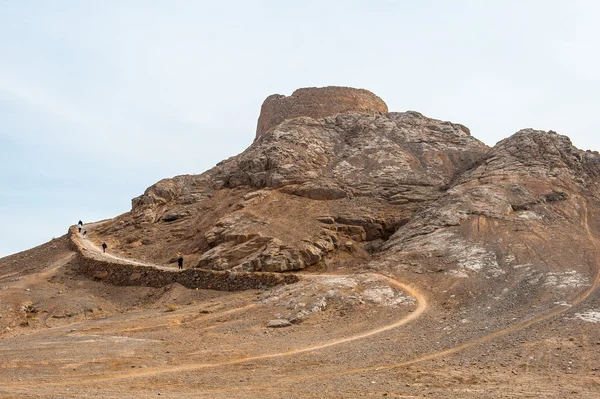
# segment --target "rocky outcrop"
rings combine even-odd
[[[562,278],[566,282],[557,285],[569,289],[569,281],[573,284],[588,284],[594,279],[595,259],[596,248],[593,238],[598,221],[600,190],[599,167],[600,155],[594,152],[577,150],[567,137],[550,132],[525,129],[500,142],[474,165],[457,179],[453,186],[399,229],[382,248],[382,256],[378,261],[381,267],[399,268],[422,272],[440,272],[453,277],[463,278],[480,276],[498,281],[513,281],[514,286],[522,283],[531,296],[534,289],[547,295],[542,289],[544,285],[550,286]]]
[[[540,389],[533,368],[543,384],[555,372],[592,382],[595,343],[600,281],[600,153],[577,150],[566,136],[527,128],[489,148],[471,136],[468,129],[459,124],[431,119],[415,112],[377,114],[346,112],[319,118],[301,116],[281,121],[260,134],[249,148],[200,175],[179,176],[160,181],[133,200],[131,212],[89,227],[89,240],[72,241],[77,258],[66,272],[61,267],[71,254],[60,247],[49,255],[39,252],[32,258],[19,254],[2,264],[7,298],[2,311],[22,314],[11,319],[27,323],[9,334],[25,334],[31,321],[41,326],[52,317],[71,317],[72,313],[39,307],[41,297],[80,310],[80,319],[107,315],[87,313],[89,298],[106,308],[107,301],[117,311],[168,303],[170,310],[192,298],[207,302],[172,317],[161,325],[179,321],[187,328],[185,336],[199,335],[208,343],[232,336],[225,346],[233,362],[218,354],[209,364],[246,363],[273,356],[274,350],[266,348],[273,339],[281,338],[282,356],[344,342],[344,353],[359,347],[356,363],[341,372],[361,370],[368,374],[402,364],[446,366],[455,374],[442,385],[454,386],[454,379],[481,381],[486,371],[502,365],[505,382],[524,374],[522,381]],[[259,289],[281,284],[279,288],[236,296],[230,306],[224,307],[227,296],[171,290],[110,290],[89,286],[74,273],[112,285],[162,287],[177,283],[186,287],[225,290]],[[323,362],[326,371],[338,368],[345,360],[328,349]],[[242,313],[230,320],[231,309],[245,310],[248,303],[260,304],[250,318]],[[107,240],[112,256],[99,254],[89,243]],[[229,349],[248,338],[264,346]],[[184,255],[186,270],[176,271],[177,251]],[[344,326],[336,331],[314,328],[328,324]],[[365,391],[364,377],[349,392]],[[56,295],[58,283],[70,290],[65,295]],[[141,338],[154,338],[155,324],[151,333],[141,330]],[[194,309],[215,315],[197,318]],[[411,384],[413,392],[422,393],[422,384]],[[365,347],[375,355],[365,362]],[[75,319],[49,327],[72,325]],[[490,386],[495,390],[502,381],[495,379]],[[382,383],[373,388],[385,396]],[[319,275],[289,271],[326,272]],[[561,392],[575,392],[561,384]],[[290,329],[263,331],[263,327]],[[419,376],[408,369],[407,378]],[[173,359],[159,354],[158,361]],[[85,375],[86,367],[73,375]],[[311,317],[307,325],[295,326]]]
[[[244,231],[241,223],[234,218],[226,217],[219,221],[215,227],[206,233],[205,237],[211,248],[202,254],[198,263],[198,267],[216,270],[226,270],[230,269],[248,271],[278,272],[295,270],[299,270],[318,263],[328,254],[339,248],[339,235],[331,228],[322,228],[320,234],[303,239],[298,245],[290,245],[275,237],[259,233],[248,233]],[[243,217],[242,213],[235,216]]]
[[[370,116],[350,113],[316,121],[302,118],[284,122],[262,137],[240,156],[225,161],[208,173],[218,188],[257,188],[256,195],[238,204],[244,209],[234,211],[216,223],[217,234],[228,224],[228,239],[213,240],[214,231],[209,229],[207,242],[211,248],[203,254],[199,266],[220,269],[238,267],[247,270],[298,270],[327,260],[331,254],[348,249],[340,244],[350,240],[352,248],[361,248],[371,253],[417,210],[438,198],[457,175],[474,163],[488,148],[470,136],[468,130],[461,125],[433,120],[414,112]],[[268,232],[264,227],[290,223],[285,214],[266,214],[258,219],[256,212],[249,213],[257,204],[272,201],[290,203],[290,196],[301,198],[299,204],[310,203],[313,210],[323,209],[311,218],[305,213],[293,219],[296,225],[312,225],[303,237],[293,241],[278,233],[286,228],[282,225]],[[323,216],[335,221],[326,227],[322,225]],[[274,197],[273,190],[287,195]],[[240,242],[240,237],[248,238]],[[277,215],[276,221],[270,220]]]
[[[239,156],[224,161],[209,173],[219,188],[246,186],[256,188],[278,188],[290,185],[286,190],[314,199],[332,199],[361,196],[376,196],[411,201],[413,191],[416,195],[415,200],[436,198],[440,188],[448,184],[457,174],[466,169],[488,150],[487,146],[470,136],[468,129],[460,125],[427,118],[415,112],[366,115],[350,113],[319,120],[300,118],[284,122],[263,136]]]
[[[268,113],[289,103],[292,111],[318,109],[322,114],[295,114],[290,111],[263,131],[249,148],[200,175],[186,175],[160,181],[134,200],[132,211],[103,228],[102,233],[114,240],[114,246],[130,253],[134,258],[167,262],[177,250],[185,254],[186,260],[204,269],[255,272],[334,268],[341,264],[370,262],[372,256],[385,256],[388,263],[418,270],[439,270],[438,256],[449,264],[440,269],[462,276],[488,264],[491,275],[499,275],[502,268],[497,248],[465,237],[478,235],[472,224],[477,221],[480,233],[485,219],[521,225],[540,220],[553,220],[570,215],[576,224],[574,209],[581,208],[581,198],[596,194],[600,163],[598,153],[578,151],[566,137],[550,132],[524,130],[490,148],[471,136],[469,129],[460,124],[428,118],[416,112],[386,113],[376,106],[367,105],[358,112],[316,105],[334,103],[333,98],[354,89],[326,88],[299,90],[289,97],[267,99],[267,111],[260,119],[275,121]]]
[[[132,201],[132,212],[121,216],[113,224],[102,227],[101,233],[112,238],[114,246],[130,253],[132,257],[150,261],[167,262],[178,251],[186,254],[186,259],[202,268],[214,270],[283,271],[333,267],[344,262],[365,262],[396,230],[429,204],[438,199],[451,184],[485,154],[489,147],[469,135],[469,130],[462,125],[428,118],[416,112],[389,113],[381,99],[366,91],[344,88],[300,89],[289,97],[267,100],[261,120],[274,120],[275,116],[284,118],[265,131],[241,154],[223,161],[204,174],[179,176],[158,182]]]
[[[352,112],[366,114],[384,114],[388,112],[387,106],[379,97],[367,90],[342,87],[331,86],[319,88],[305,88],[294,91],[291,96],[287,96],[276,94],[269,96],[263,103],[257,125],[256,138],[286,120],[301,117],[309,117],[315,119],[319,119],[346,112]]]

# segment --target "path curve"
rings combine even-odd
[[[420,291],[391,277],[376,273],[371,273],[381,276],[391,285],[401,290],[414,298],[416,302],[416,308],[408,315],[388,325],[347,337],[282,352],[239,358],[213,363],[191,364],[137,372],[131,372],[127,374],[116,376],[96,376],[93,381],[104,380],[120,380],[141,377],[211,368],[276,358],[291,356],[303,353],[311,352],[354,341],[359,340],[401,327],[419,318],[428,308],[427,299]],[[78,235],[75,239],[88,251],[94,253],[96,257],[114,260],[134,265],[138,265],[175,271],[173,268],[144,263],[104,253],[88,239],[80,239]],[[312,274],[310,275],[299,275],[300,278],[318,279],[345,276],[343,275],[321,274]],[[97,225],[104,222],[100,222],[86,225],[86,228]]]
[[[582,292],[573,299],[569,308],[560,305],[546,313],[492,333],[471,341],[465,343],[456,347],[426,355],[402,362],[359,368],[349,369],[337,372],[321,374],[317,377],[319,379],[371,371],[387,370],[400,368],[454,354],[474,346],[526,328],[537,323],[541,322],[565,313],[584,301],[600,287],[600,266],[597,265],[595,277],[590,287]],[[597,255],[596,259],[600,259],[600,244],[592,232],[589,225],[589,216],[590,212],[587,204],[587,200],[583,198],[582,205],[584,212],[582,218],[582,224],[586,232],[587,237],[594,248]]]
[[[72,236],[71,239],[75,240],[86,250],[95,254],[99,258],[103,258],[107,260],[117,261],[121,263],[138,266],[143,266],[150,267],[162,270],[175,271],[177,270],[171,267],[170,267],[146,263],[122,257],[110,253],[105,253],[101,251],[100,247],[96,246],[90,239],[87,233],[88,238],[83,239],[79,232],[76,236]],[[108,219],[107,221],[96,222],[84,225],[86,231],[96,226],[100,225],[109,221]]]
[[[419,317],[428,306],[425,297],[416,290],[389,277],[384,276],[389,282],[399,288],[404,289],[417,299],[419,306],[417,310],[406,318],[398,321],[388,326],[351,337],[337,340],[326,343],[275,354],[257,356],[211,364],[204,364],[181,366],[169,370],[151,371],[142,374],[147,376],[175,371],[183,371],[241,363],[251,361],[285,356],[312,351],[351,341],[368,337],[403,325]],[[558,306],[548,312],[538,316],[521,322],[509,327],[494,332],[450,349],[439,351],[402,362],[383,364],[362,368],[347,369],[338,372],[322,374],[317,377],[319,379],[362,372],[395,369],[454,354],[474,346],[526,328],[532,325],[559,315],[569,311],[563,306]],[[600,245],[591,230],[589,224],[589,208],[584,198],[581,203],[584,210],[581,222],[586,232],[588,239],[594,248],[600,260]],[[571,301],[573,305],[580,304],[600,287],[600,268],[597,268],[593,283],[588,289],[582,292]],[[320,275],[330,277],[333,275]]]

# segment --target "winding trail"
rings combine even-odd
[[[401,362],[389,364],[382,364],[375,366],[342,370],[338,372],[320,374],[316,378],[326,378],[370,371],[390,370],[404,367],[430,360],[436,359],[457,353],[469,348],[495,339],[529,327],[535,324],[563,314],[584,301],[600,287],[600,268],[597,264],[594,279],[590,287],[575,297],[571,302],[571,307],[558,306],[550,311],[533,318],[526,320],[509,327],[505,328],[449,349],[436,352],[409,360]],[[584,210],[582,218],[582,225],[586,232],[587,237],[594,248],[596,254],[596,258],[600,260],[600,244],[590,229],[589,218],[590,211],[585,198],[581,203]],[[302,379],[298,379],[294,381],[299,381]]]
[[[415,289],[393,279],[386,277],[387,281],[398,288],[406,291],[417,300],[417,308],[409,315],[391,324],[355,335],[326,342],[295,349],[283,352],[238,358],[214,363],[192,364],[168,367],[163,367],[159,369],[150,369],[143,371],[129,372],[125,374],[105,376],[94,376],[93,381],[121,380],[144,377],[150,377],[163,374],[198,370],[252,362],[257,361],[291,356],[304,353],[312,352],[331,347],[359,340],[379,334],[383,332],[398,328],[411,322],[420,317],[426,310],[428,306],[426,299],[420,292]],[[332,275],[326,275],[327,278]]]
[[[189,364],[130,372],[120,375],[100,375],[92,377],[93,381],[120,380],[143,377],[150,377],[170,373],[199,370],[285,357],[311,352],[367,338],[405,325],[418,319],[428,308],[427,300],[424,295],[414,288],[390,277],[381,275],[391,285],[406,292],[416,299],[417,307],[412,313],[388,325],[347,337],[281,352],[232,359],[213,363]],[[341,370],[337,372],[321,374],[287,380],[296,382],[311,379],[320,379],[365,372],[396,369],[454,354],[469,348],[498,338],[529,327],[535,324],[563,314],[570,309],[563,306],[557,306],[544,314],[528,319],[514,325],[491,333],[452,348],[432,353],[401,362],[381,364],[374,366]],[[83,245],[89,251],[98,256],[130,264],[147,266],[174,271],[174,269],[135,261],[109,254],[104,254],[88,240],[80,240],[87,241]],[[581,205],[584,210],[581,222],[589,240],[600,260],[600,245],[589,225],[589,208],[584,198]],[[573,306],[580,304],[600,287],[600,269],[596,268],[593,283],[585,290],[577,295],[571,302]],[[340,275],[322,274],[320,275],[302,275],[301,278],[317,279],[322,278],[340,277]]]
[[[240,358],[213,363],[191,364],[138,371],[119,375],[97,376],[92,377],[94,381],[117,380],[153,376],[163,374],[204,369],[284,357],[311,352],[367,338],[405,325],[417,319],[428,309],[427,298],[417,289],[390,277],[374,273],[385,279],[387,283],[415,298],[417,307],[408,315],[388,325],[350,336],[286,351]],[[94,257],[107,260],[115,260],[122,263],[151,267],[176,272],[178,271],[173,268],[139,262],[103,252],[88,238],[82,240],[78,234],[75,239],[88,251],[92,253]],[[301,275],[300,278],[309,279],[317,279],[339,277],[344,275],[320,274],[318,275]],[[98,225],[102,222],[85,225],[87,228]],[[49,385],[65,385],[59,383]]]
[[[162,270],[172,271],[176,271],[175,268],[142,262],[118,256],[111,253],[104,253],[99,246],[97,246],[91,241],[89,231],[88,231],[87,238],[83,239],[79,233],[73,236],[73,239],[77,241],[81,246],[96,258],[104,259],[110,261],[132,265],[150,267]],[[85,225],[85,230],[90,230],[89,229],[107,222],[108,221],[103,221],[99,222],[96,222]]]

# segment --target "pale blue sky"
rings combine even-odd
[[[64,234],[70,224],[116,216],[130,209],[130,199],[161,178],[206,171],[218,161],[243,151],[253,140],[260,104],[271,93],[289,94],[298,87],[341,85],[370,89],[384,99],[392,111],[415,110],[434,118],[456,121],[470,127],[473,135],[491,145],[521,128],[551,129],[570,136],[578,148],[599,150],[600,36],[600,5],[597,1],[508,0],[486,1],[383,1],[183,1],[171,0],[69,1],[0,0],[0,256],[23,250]]]

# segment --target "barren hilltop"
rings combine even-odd
[[[299,89],[289,96],[271,95],[264,101],[251,147],[203,173],[163,179],[132,200],[132,211],[108,220],[84,224],[85,238],[74,225],[65,236],[28,251],[0,259],[0,398],[170,397],[175,398],[354,398],[358,397],[507,398],[600,398],[600,154],[575,148],[566,135],[530,129],[521,130],[491,148],[479,141],[461,124],[436,120],[414,112],[389,112],[383,100],[367,90],[339,87]],[[183,258],[183,270],[178,270],[178,257]],[[107,254],[99,247],[107,242]]]

